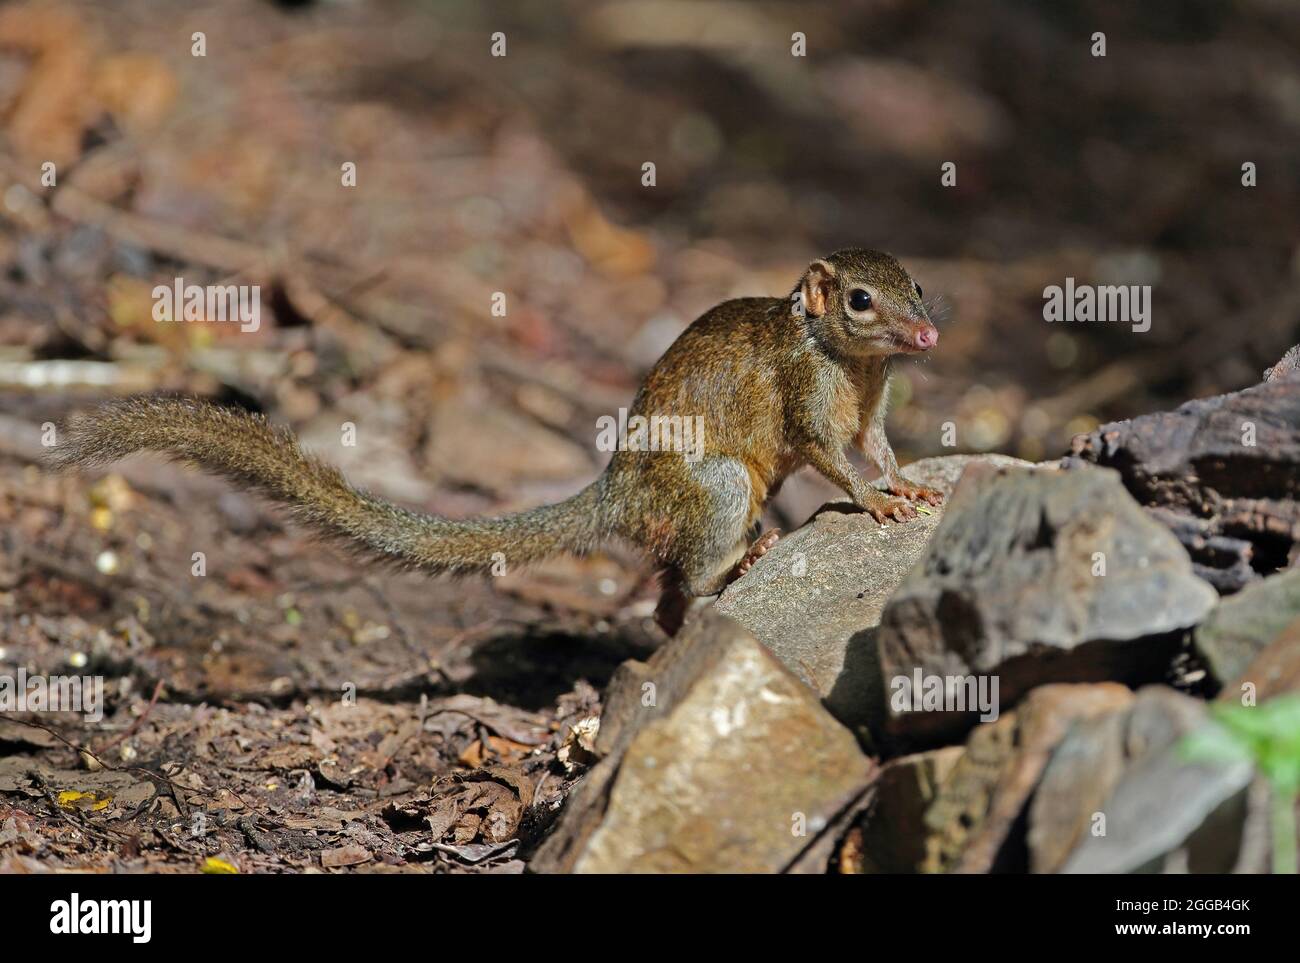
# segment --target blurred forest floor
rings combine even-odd
[[[513,509],[571,494],[600,470],[595,420],[630,403],[640,376],[690,320],[727,296],[787,293],[810,259],[847,244],[891,250],[940,304],[941,343],[932,358],[900,365],[889,431],[902,462],[940,452],[941,425],[956,424],[958,447],[1049,459],[1096,425],[1252,383],[1300,334],[1300,10],[1285,0],[1135,4],[1114,0],[1061,4],[632,2],[547,4],[114,0],[0,7],[0,665],[109,675],[113,711],[103,725],[65,732],[127,772],[90,772],[51,735],[2,723],[0,867],[75,866],[194,869],[213,856],[249,870],[326,866],[517,867],[568,783],[556,758],[569,723],[599,711],[596,692],[620,660],[653,647],[651,573],[623,552],[462,583],[362,571],[229,486],[143,458],[96,479],[58,478],[41,470],[40,426],[105,396],[158,391],[197,394],[254,408],[292,427],[358,484],[415,508],[456,516]],[[218,322],[160,326],[151,319],[153,287],[182,276],[188,284],[260,284],[264,315],[256,333]],[[1042,290],[1065,280],[1154,286],[1153,327],[1046,324]],[[795,525],[835,490],[803,475],[772,509],[776,524]],[[198,808],[212,817],[203,835],[179,830]],[[358,425],[357,448],[338,445],[343,422]],[[790,56],[792,32],[807,33],[808,57]],[[206,553],[208,577],[189,576],[192,552]],[[349,716],[336,703],[346,685],[360,697]],[[1107,57],[1090,55],[1093,31],[1107,33]],[[1259,187],[1241,186],[1242,163],[1257,165]],[[956,187],[940,186],[940,165],[956,163]],[[506,34],[507,56],[489,56],[495,31]],[[505,316],[491,313],[493,292],[506,293]]]

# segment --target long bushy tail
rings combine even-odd
[[[603,541],[600,480],[565,501],[507,516],[459,521],[412,512],[351,487],[335,468],[304,452],[290,430],[270,425],[263,416],[187,399],[136,398],[113,402],[70,420],[52,457],[56,467],[104,465],[137,451],[156,451],[194,464],[286,505],[297,519],[329,537],[340,539],[371,554],[430,572],[486,572],[502,559],[507,565],[522,564],[565,552],[585,553]]]

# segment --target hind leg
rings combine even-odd
[[[685,590],[680,574],[672,569],[665,569],[661,577],[661,593],[654,615],[655,622],[665,634],[671,637],[676,635],[683,623],[690,604],[690,599]]]
[[[695,596],[715,595],[723,590],[736,566],[744,557],[748,543],[747,534],[752,523],[749,474],[738,460],[715,455],[692,467],[692,481],[702,489],[707,507],[701,523],[679,533],[675,562],[686,592]]]
[[[665,461],[654,465],[647,481],[659,495],[653,503],[636,503],[636,510],[625,513],[631,521],[624,530],[624,536],[653,552],[664,562],[663,591],[654,617],[668,635],[675,634],[689,609],[690,598],[715,595],[723,590],[733,569],[746,552],[748,527],[752,523],[749,473],[741,462],[716,454],[694,463]],[[631,490],[639,494],[652,487],[643,483]],[[663,492],[671,492],[668,504],[663,504]]]

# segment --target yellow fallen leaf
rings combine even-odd
[[[84,792],[69,790],[58,792],[57,801],[61,807],[70,809],[77,808],[84,808],[87,804],[92,811],[100,811],[108,807],[112,801],[112,795],[107,795],[101,798],[95,792]],[[82,806],[77,805],[83,801],[87,801]]]
[[[205,861],[202,867],[202,872],[206,874],[238,874],[239,870],[236,866],[229,862],[216,857],[208,857]]]

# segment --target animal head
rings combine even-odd
[[[938,333],[922,300],[921,288],[894,257],[881,252],[858,248],[847,248],[813,262],[802,277],[797,293],[809,326],[824,343],[843,354],[863,357],[923,353],[937,344]]]

